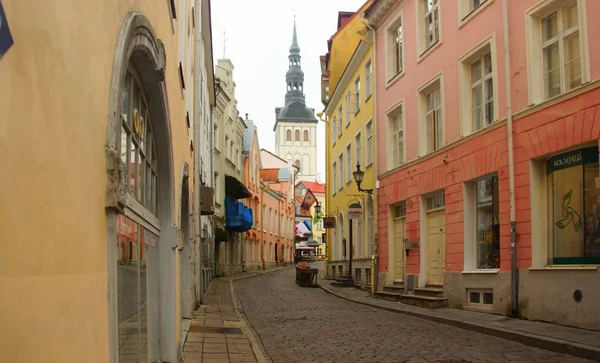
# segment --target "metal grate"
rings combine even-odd
[[[242,330],[240,328],[230,327],[215,327],[205,326],[191,325],[188,332],[201,333],[226,334],[242,334]]]

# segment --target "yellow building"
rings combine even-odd
[[[198,260],[199,233],[189,217],[199,204],[193,158],[195,150],[204,149],[194,132],[198,114],[207,114],[214,99],[209,1],[101,0],[59,2],[31,0],[3,0],[2,31],[8,26],[15,43],[0,55],[0,253],[0,337],[4,362],[179,362],[186,315],[199,302],[200,278],[194,267],[183,263],[189,255]]]
[[[332,39],[330,45],[330,53],[325,58],[329,60],[325,68],[330,83],[329,98],[325,108],[326,120],[326,185],[326,216],[335,217],[335,227],[327,231],[328,243],[327,277],[338,277],[351,273],[355,283],[365,288],[371,288],[371,273],[374,269],[372,256],[375,252],[375,232],[374,210],[376,189],[371,192],[359,191],[353,175],[359,165],[364,174],[361,189],[375,189],[376,178],[373,112],[373,62],[371,52],[371,42],[362,38],[365,28],[357,14],[347,24],[353,27],[340,29]],[[348,212],[349,206],[355,203],[360,203],[363,215],[357,219],[349,219]],[[353,245],[352,271],[348,271],[349,245]],[[346,63],[334,60],[343,59],[348,49],[354,50]],[[334,87],[332,81],[337,80]],[[356,25],[356,20],[362,27]]]

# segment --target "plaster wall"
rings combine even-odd
[[[0,265],[1,338],[4,343],[3,356],[6,361],[109,361],[109,330],[107,236],[105,201],[107,177],[105,161],[110,84],[119,32],[127,11],[133,8],[144,14],[152,25],[156,35],[163,42],[168,59],[176,59],[178,50],[177,36],[171,25],[168,3],[163,1],[92,1],[64,3],[7,0],[3,4],[15,43],[0,62],[0,161],[3,171],[0,181],[0,254],[9,257]],[[166,62],[165,77],[169,105],[174,181],[181,180],[181,163],[192,164],[188,133],[176,62]],[[178,225],[180,210],[172,199],[172,225]],[[180,195],[181,185],[175,182],[170,195]],[[42,295],[44,308],[39,308]]]

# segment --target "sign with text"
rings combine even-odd
[[[144,245],[150,248],[156,248],[157,246],[158,240],[158,236],[144,228],[143,229],[143,241]]]
[[[330,216],[328,217],[324,217],[323,220],[323,225],[325,229],[328,229],[335,228],[335,217]]]
[[[8,23],[3,7],[1,0],[0,1],[0,60],[8,50],[13,44],[13,39],[9,28]]]
[[[361,205],[358,203],[354,203],[349,206],[348,211],[348,217],[351,219],[362,219],[363,213]]]

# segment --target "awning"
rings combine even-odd
[[[248,190],[245,185],[241,183],[238,179],[228,175],[226,175],[225,180],[225,188],[226,194],[230,195],[233,199],[242,199],[251,197],[251,193]]]
[[[215,231],[215,242],[223,242],[227,241],[228,237],[226,231],[220,228],[216,228]]]

